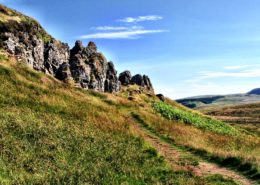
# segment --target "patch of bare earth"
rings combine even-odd
[[[174,170],[187,170],[193,172],[195,175],[200,176],[219,174],[225,177],[226,177],[230,178],[239,183],[245,185],[253,185],[248,179],[238,173],[228,169],[224,167],[221,167],[215,164],[203,161],[199,161],[199,164],[195,166],[193,165],[179,165],[178,162],[180,159],[181,154],[182,156],[182,152],[178,150],[171,145],[163,141],[159,138],[151,134],[147,131],[137,125],[133,125],[135,132],[143,138],[148,143],[157,150],[160,155],[163,156],[172,168]]]

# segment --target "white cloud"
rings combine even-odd
[[[148,16],[128,17],[127,17],[123,19],[117,20],[117,22],[121,22],[125,24],[118,26],[100,26],[90,28],[93,30],[97,30],[97,32],[80,36],[81,39],[135,39],[140,38],[141,35],[150,34],[152,34],[165,32],[168,30],[156,29],[149,29],[142,27],[144,26],[136,25],[130,25],[125,23],[136,23],[146,21],[156,21],[162,19],[163,17],[156,15],[148,15]]]
[[[226,77],[243,78],[247,78],[260,77],[260,69],[248,69],[250,70],[246,70],[235,72],[216,72],[208,71],[200,72],[200,74],[201,74],[199,78],[202,79],[206,79],[219,78]]]
[[[118,27],[112,26],[99,26],[97,27],[96,27],[91,28],[97,30],[102,31],[114,31],[123,30],[127,30],[128,28],[129,27],[119,26]]]
[[[118,20],[118,22],[130,23],[134,23],[148,21],[157,21],[163,19],[163,17],[162,16],[154,15],[147,15],[149,16],[144,16],[132,17],[128,17]]]
[[[142,29],[138,29],[140,30],[135,30],[112,32],[101,32],[90,34],[85,35],[81,36],[81,39],[134,39],[138,38],[142,35],[148,34],[152,34],[166,32],[166,30],[154,30]]]
[[[128,30],[132,30],[145,29],[141,26],[133,26],[129,27],[123,26],[100,26],[96,27],[92,27],[92,29],[102,31],[117,31]]]
[[[235,66],[225,66],[224,68],[227,70],[234,70],[243,69],[253,66],[251,65],[239,65]]]

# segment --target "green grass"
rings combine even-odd
[[[130,128],[132,123],[124,112],[120,111],[120,107],[125,110],[132,106],[126,100],[112,95],[76,89],[70,87],[42,74],[31,70],[24,65],[16,63],[1,57],[0,70],[0,179],[0,184],[139,184],[199,184],[207,181],[202,178],[196,177],[188,172],[174,171],[168,166],[162,157],[141,138],[133,134]]]
[[[190,146],[181,144],[175,141],[172,137],[161,130],[159,131],[149,124],[136,113],[132,113],[133,118],[138,122],[141,126],[152,134],[158,137],[163,141],[179,149],[182,154],[180,157],[179,164],[183,165],[187,164],[195,166],[198,165],[198,160],[203,160],[223,166],[235,171],[239,172],[256,183],[260,183],[259,178],[260,180],[260,172],[257,168],[256,165],[239,157],[235,156],[231,156],[231,153],[227,156],[220,156],[219,154],[211,153],[204,149],[199,149],[195,147]],[[210,179],[212,184],[217,183],[224,184],[224,182],[232,184],[234,181],[230,179],[226,179],[221,176],[217,175],[217,179],[211,177],[215,177],[213,174],[208,180]],[[223,143],[223,147],[226,145]]]
[[[4,55],[0,53],[0,62],[8,59],[7,58],[5,55]]]
[[[227,178],[222,177],[224,176],[218,175],[210,175],[212,176],[208,176],[206,179],[207,182],[211,184],[220,185],[232,185],[236,184],[234,181],[234,180]]]
[[[220,121],[207,117],[201,115],[194,112],[190,112],[179,109],[167,104],[163,102],[157,102],[153,104],[153,108],[163,116],[170,120],[175,120],[180,121],[186,124],[190,124],[195,126],[195,127],[211,131],[222,134],[235,135],[239,133],[236,129],[229,125]]]

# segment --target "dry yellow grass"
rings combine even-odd
[[[1,109],[0,118],[0,131],[5,133],[5,139],[0,141],[0,146],[6,147],[0,155],[0,160],[3,164],[1,170],[10,175],[0,175],[0,182],[15,183],[22,182],[27,183],[36,182],[40,183],[44,181],[55,183],[66,182],[87,182],[98,183],[113,182],[118,185],[123,182],[153,184],[177,183],[184,184],[214,184],[216,180],[207,180],[203,177],[198,177],[186,172],[172,171],[160,156],[152,151],[147,144],[132,131],[132,126],[139,123],[133,118],[133,113],[136,113],[160,134],[173,138],[176,144],[196,148],[202,148],[217,155],[225,155],[224,151],[228,148],[228,142],[235,143],[234,138],[229,138],[221,135],[203,131],[187,125],[167,120],[154,111],[151,102],[158,101],[156,97],[145,91],[133,93],[134,100],[128,100],[129,91],[139,91],[138,86],[131,86],[119,93],[112,94],[100,93],[92,91],[85,91],[60,82],[49,76],[28,69],[24,64],[18,64],[15,59],[5,55],[0,63],[0,105]],[[238,155],[247,155],[253,163],[257,160],[251,156],[253,150],[248,153],[238,150]],[[255,144],[251,141],[247,141],[241,145],[248,150],[247,143]],[[14,156],[21,156],[14,159],[8,158],[9,152]],[[185,109],[172,101],[172,105]],[[213,147],[219,147],[219,151],[213,151]],[[97,180],[96,182],[88,177],[94,176]],[[65,179],[69,172],[71,178]],[[234,154],[232,148],[230,155]]]

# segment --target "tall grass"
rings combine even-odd
[[[0,184],[195,184],[206,183],[206,179],[196,177],[189,172],[173,171],[166,163],[163,158],[141,139],[133,134],[129,126],[134,123],[127,119],[125,112],[120,111],[120,106],[126,110],[131,106],[127,100],[111,95],[75,89],[59,82],[52,78],[31,70],[22,64],[2,57],[0,64],[0,175]]]

